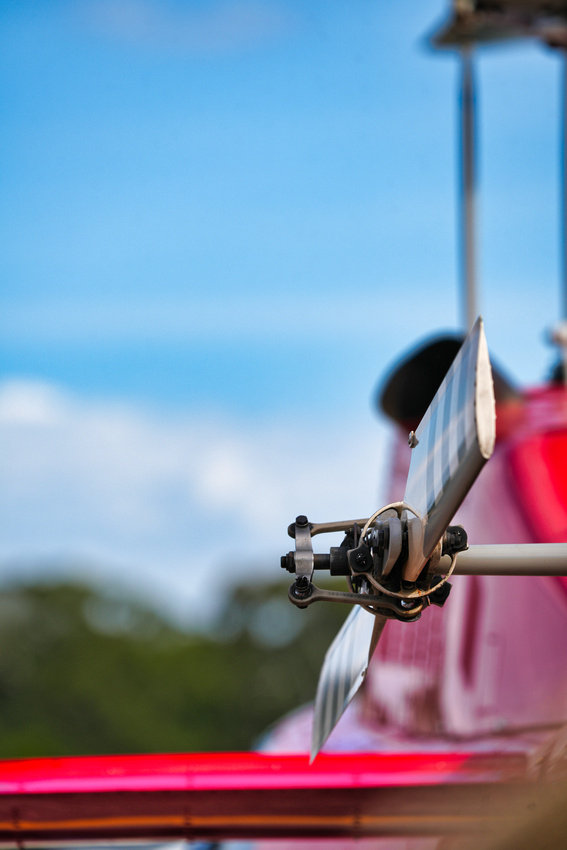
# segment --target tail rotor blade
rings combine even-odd
[[[482,319],[478,318],[458,353],[415,433],[404,501],[414,510],[420,519],[423,531],[421,550],[408,566],[407,579],[414,581],[444,533],[455,513],[493,451],[495,439],[495,401],[490,363]]]
[[[316,756],[365,679],[369,662],[386,622],[386,618],[379,615],[375,615],[356,605],[354,609],[349,615],[326,654],[319,680],[315,704],[312,737],[311,760]]]

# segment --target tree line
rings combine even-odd
[[[4,588],[0,593],[0,758],[107,753],[249,750],[270,725],[292,709],[314,698],[317,679],[324,653],[346,615],[343,606],[319,604],[301,612],[288,603],[286,583],[234,587],[207,634],[186,631],[131,600],[103,594],[90,587],[68,584]]]

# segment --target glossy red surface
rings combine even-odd
[[[0,761],[0,843],[16,844],[77,840],[273,837],[426,834],[467,829],[486,817],[492,820],[503,813],[510,791],[518,788],[531,799],[535,791],[531,782],[517,782],[526,778],[526,759],[508,754],[485,756],[464,753],[420,753],[396,754],[348,754],[321,756],[310,767],[307,756],[287,756],[240,753],[152,755]]]
[[[535,541],[559,542],[567,539],[567,410],[566,395],[563,390],[550,389],[529,394],[525,417],[518,431],[510,441],[509,454],[510,474],[514,485],[513,491]]]
[[[485,777],[488,765],[495,766],[494,760],[465,752],[445,753],[418,753],[394,754],[358,753],[319,756],[311,766],[306,755],[272,755],[253,753],[233,753],[103,756],[0,761],[0,795],[21,794],[91,793],[125,791],[221,790],[304,788],[389,787],[393,785],[434,784],[457,778],[461,781],[473,778],[480,767]],[[509,757],[496,766],[508,768],[514,763]]]

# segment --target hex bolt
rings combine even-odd
[[[295,524],[299,527],[306,527],[308,524],[308,520],[307,516],[303,515],[300,515],[296,517]]]
[[[311,585],[309,579],[305,576],[298,576],[292,586],[292,592],[295,597],[299,599],[304,599],[311,595]]]
[[[442,544],[442,554],[455,554],[468,548],[468,539],[465,529],[461,526],[449,526],[444,534]]]
[[[365,572],[371,565],[370,559],[366,553],[362,551],[358,551],[349,555],[350,562],[351,568],[354,572],[361,573]]]
[[[295,571],[295,553],[292,551],[285,555],[281,556],[281,567],[289,572],[294,573]]]
[[[411,449],[413,449],[417,446],[419,442],[416,435],[415,431],[411,430],[413,431],[410,431],[408,439],[408,443]]]

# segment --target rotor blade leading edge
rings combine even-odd
[[[463,344],[416,431],[417,445],[412,450],[404,501],[414,509],[422,521],[423,529],[422,560],[414,565],[415,578],[433,551],[482,468],[493,452],[495,440],[495,403],[491,368],[482,319],[478,318],[474,326]]]
[[[355,606],[329,648],[325,657],[319,680],[314,711],[311,753],[312,762],[365,679],[370,658],[377,644],[386,620],[383,616],[373,614],[359,606]]]

